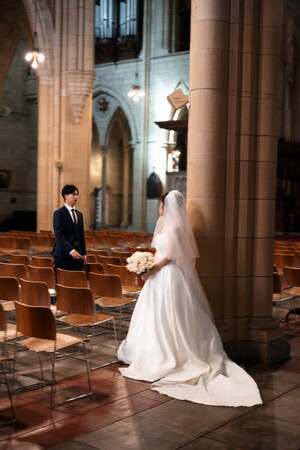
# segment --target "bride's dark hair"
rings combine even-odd
[[[161,200],[163,207],[165,204],[165,199],[169,192],[165,193],[162,197],[161,195],[160,202]]]

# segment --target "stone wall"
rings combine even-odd
[[[27,75],[27,65],[24,60],[24,55],[28,47],[23,39],[19,41],[13,60],[5,82],[2,97],[2,108],[10,108],[10,113],[5,117],[0,117],[0,171],[9,171],[9,181],[8,188],[0,188],[0,221],[2,230],[15,226],[12,221],[14,211],[36,211],[37,169],[37,117],[36,86],[35,77]]]

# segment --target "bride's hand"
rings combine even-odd
[[[154,267],[153,268],[149,270],[149,272],[142,275],[141,274],[141,278],[143,281],[147,281],[149,277],[153,275],[157,270],[157,269],[158,268]]]

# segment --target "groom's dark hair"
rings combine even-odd
[[[79,194],[79,191],[77,187],[75,185],[71,184],[69,185],[65,185],[62,190],[61,193],[62,196],[65,201],[65,195],[68,195],[74,193],[76,191],[78,191]]]

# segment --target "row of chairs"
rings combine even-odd
[[[284,266],[295,267],[295,268],[300,267],[300,252],[292,253],[287,253],[277,252],[279,253],[274,253],[274,255],[273,264],[277,267],[280,274],[282,275],[283,273],[283,268]]]
[[[136,245],[151,246],[152,238],[152,233],[142,233],[111,230],[100,231],[85,231],[86,248],[92,248],[98,246],[105,246],[110,248],[115,247],[119,247],[123,248],[129,245],[133,246]],[[6,250],[7,249],[30,250],[35,248],[40,249],[52,249],[55,243],[55,236],[52,231],[43,230],[42,232],[29,232],[11,231],[4,235],[0,235],[0,249]]]
[[[3,331],[2,336],[4,340],[15,339],[18,332],[22,337],[18,344],[36,352],[47,352],[52,354],[52,375],[50,401],[52,407],[60,405],[78,398],[84,397],[92,394],[88,371],[92,369],[93,339],[96,334],[94,328],[98,325],[112,320],[116,345],[117,347],[117,339],[115,321],[116,316],[95,312],[95,304],[107,307],[123,306],[120,278],[114,275],[105,275],[90,273],[90,288],[84,287],[79,288],[56,285],[57,297],[57,309],[55,314],[51,310],[47,285],[42,282],[36,282],[20,279],[21,287],[21,298],[18,298],[19,289],[17,280],[13,278],[15,289],[16,326],[6,323],[0,313],[0,327]],[[76,327],[76,329],[88,326],[92,326],[91,341],[91,353],[89,365],[85,349],[85,357],[89,387],[88,393],[58,403],[54,401],[55,372],[54,368],[56,353],[71,346],[81,344],[85,347],[86,339],[81,337],[56,332],[55,317],[61,323]],[[7,287],[9,278],[5,278],[3,286]],[[4,314],[1,302],[0,311]],[[14,355],[15,361],[17,355],[16,350]],[[41,377],[43,378],[42,366],[41,368]],[[0,288],[2,294],[4,289]]]
[[[276,265],[273,270],[273,304],[276,308],[276,314],[281,317],[280,313],[288,311],[285,318],[287,322],[288,320],[289,314],[300,314],[300,308],[298,307],[300,294],[300,268],[285,266],[283,268],[283,275],[281,276],[278,271]]]

